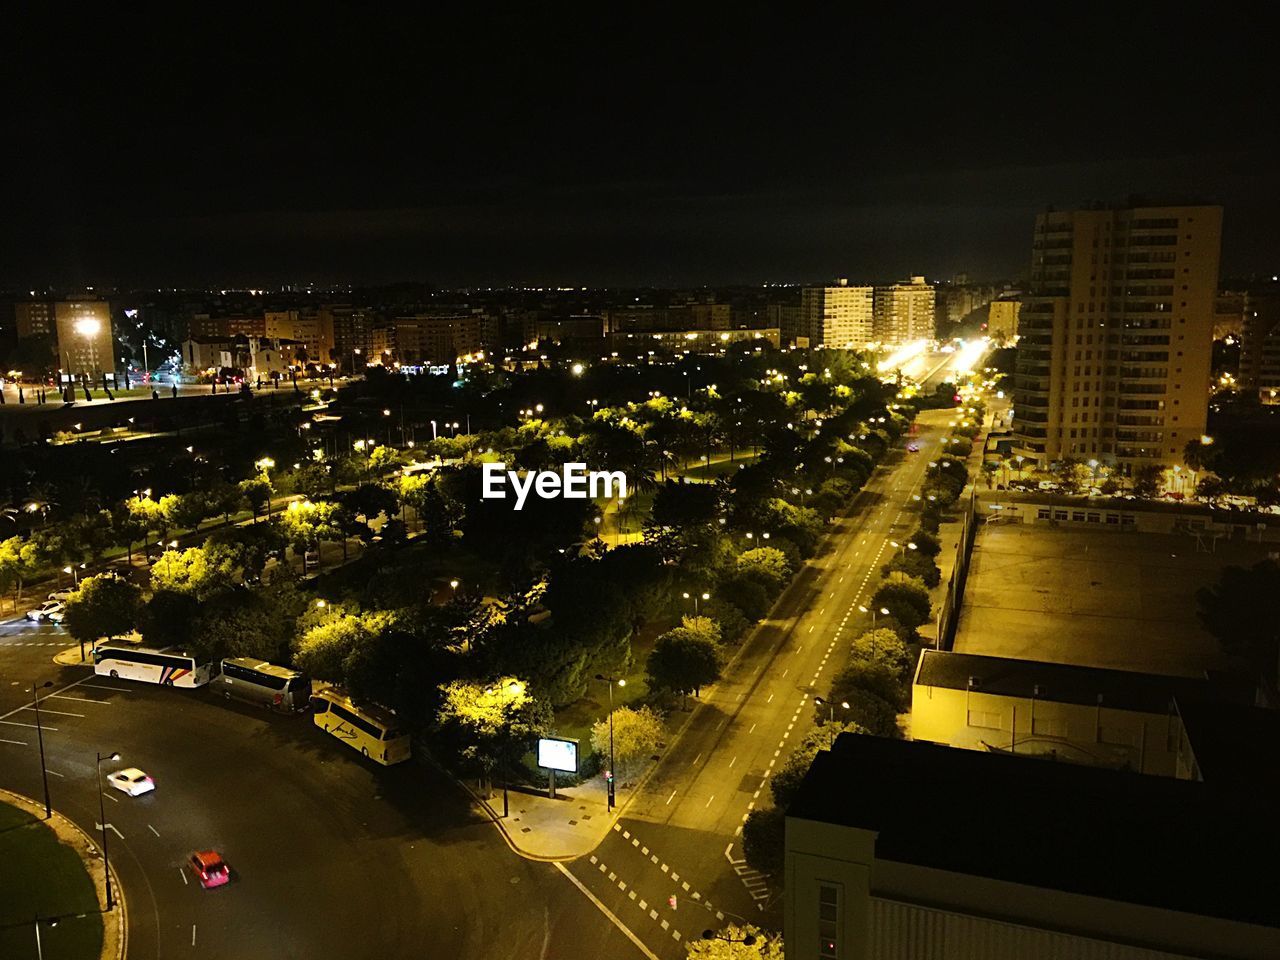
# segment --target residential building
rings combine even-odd
[[[1242,291],[1223,291],[1215,298],[1213,340],[1223,340],[1231,336],[1240,337],[1244,327],[1246,293]]]
[[[1255,396],[1264,404],[1280,404],[1280,285],[1273,284],[1261,289],[1249,291],[1243,295],[1243,320],[1241,334],[1241,354],[1238,380],[1242,389]]]
[[[326,364],[331,362],[335,344],[332,314],[326,311],[289,309],[290,310],[267,311],[264,317],[265,337],[296,341],[300,346],[298,350],[298,359],[305,363]]]
[[[1216,206],[1098,206],[1093,209],[1045,212],[1036,220],[1030,286],[1019,315],[1019,349],[1015,372],[1014,452],[1043,467],[1066,458],[1096,459],[1128,474],[1145,465],[1165,467],[1180,463],[1186,443],[1205,434],[1223,209]]]
[[[1258,872],[1280,856],[1280,833],[1275,824],[1275,777],[1238,784],[1231,776],[1200,780],[1163,777],[855,734],[840,734],[830,750],[819,753],[785,814],[784,938],[789,956],[837,960],[942,960],[947,957],[992,960],[1063,957],[1081,960],[1260,960],[1280,956],[1280,905]],[[1275,764],[1275,740],[1256,746],[1255,766]]]
[[[1002,343],[1013,343],[1018,335],[1018,319],[1021,303],[1015,294],[1012,296],[1003,296],[990,302],[988,306],[987,334],[992,340]]]
[[[252,336],[237,335],[228,337],[193,336],[186,339],[180,346],[184,375],[190,378],[215,375],[225,370],[237,371],[249,382],[287,376],[291,368],[295,367],[297,351],[302,345],[296,341]]]
[[[374,355],[373,330],[378,324],[376,314],[367,308],[343,304],[331,304],[320,307],[319,313],[324,317],[324,326],[332,332],[334,360],[346,371],[363,371],[365,365],[358,358]]]
[[[850,286],[847,279],[840,278],[834,285],[804,288],[801,293],[799,333],[796,343],[800,346],[848,349],[862,349],[872,338],[873,299],[871,286]]]
[[[202,338],[262,337],[267,335],[265,317],[259,314],[212,315],[208,313],[200,313],[192,316],[188,328],[188,336]]]
[[[396,317],[391,326],[394,332],[394,356],[399,363],[407,365],[453,363],[463,357],[474,356],[485,349],[486,318],[478,314],[445,315],[419,314],[412,316]]]
[[[779,329],[782,345],[787,346],[795,345],[799,337],[808,335],[804,327],[804,313],[800,304],[788,303],[768,303],[762,312],[766,327]]]
[[[86,300],[59,301],[54,304],[55,330],[60,368],[63,376],[80,377],[97,380],[105,373],[115,376],[115,345],[110,307],[106,301]]]
[[[666,331],[647,333],[615,333],[608,336],[612,350],[619,351],[625,348],[648,350],[659,344],[668,349],[696,353],[714,353],[723,351],[725,347],[741,342],[752,342],[767,343],[776,349],[780,344],[780,331],[776,328],[760,328],[756,329]]]
[[[986,306],[1000,294],[1000,289],[993,285],[968,283],[963,273],[950,283],[939,286],[936,291],[936,319],[938,336],[947,336],[953,327],[972,314]]]
[[[555,318],[543,317],[530,314],[521,318],[524,345],[533,345],[545,341],[559,344],[563,343],[601,341],[605,335],[605,319],[597,315],[581,315]]]
[[[54,308],[52,302],[44,300],[17,301],[14,306],[16,336],[21,339],[37,336],[52,336],[55,332]]]
[[[935,290],[922,276],[914,276],[909,279],[892,285],[875,287],[874,292],[872,339],[885,346],[895,347],[921,339],[935,340]]]

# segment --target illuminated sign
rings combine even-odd
[[[578,770],[578,744],[576,740],[560,738],[538,738],[537,761],[540,768],[576,774]]]

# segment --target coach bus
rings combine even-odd
[[[294,712],[308,709],[311,690],[311,681],[301,672],[269,663],[255,657],[226,658],[221,663],[221,670],[214,685],[226,698],[235,698],[283,712]]]
[[[310,700],[315,724],[364,756],[384,765],[392,765],[409,759],[411,754],[410,738],[393,713],[370,705],[357,706],[343,693],[335,688],[325,688],[313,692]]]
[[[194,657],[180,652],[169,652],[143,648],[100,646],[94,650],[95,674],[185,688],[199,687],[209,683],[215,673],[211,663],[198,663]]]

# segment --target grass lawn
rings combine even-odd
[[[103,926],[95,891],[77,853],[59,842],[53,831],[21,809],[0,802],[0,932],[0,956],[8,960],[26,960],[38,957],[33,923],[35,916],[60,918],[56,928],[42,922],[40,933],[44,956],[64,960],[98,960],[103,944]]]

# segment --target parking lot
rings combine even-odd
[[[52,805],[97,837],[104,808],[111,861],[129,898],[129,958],[186,955],[224,957],[419,956],[427,941],[443,956],[535,955],[551,927],[600,929],[600,955],[627,955],[590,913],[591,905],[550,875],[549,866],[516,859],[449,780],[421,763],[377,768],[317,728],[307,715],[282,716],[217,697],[208,688],[185,690],[96,676],[86,667],[59,667],[51,662],[55,650],[72,644],[59,627],[9,620],[0,624],[0,785],[38,799],[42,797],[36,718],[30,683],[53,685],[41,689],[40,709]],[[103,773],[137,766],[156,779],[156,791],[137,797],[98,787],[95,755],[119,752],[120,761],[103,764]],[[221,851],[233,870],[230,885],[203,891],[183,863],[197,848]],[[481,893],[516,886],[525,902],[544,902],[515,916],[504,912],[501,900]]]

